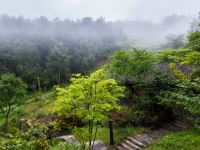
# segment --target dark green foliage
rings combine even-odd
[[[112,52],[119,48],[113,44],[112,44],[107,47],[102,47],[101,43],[96,43],[92,41],[89,43],[77,43],[76,46],[73,44],[67,42],[69,41],[61,41],[60,43],[44,38],[39,38],[35,40],[27,38],[26,40],[18,40],[20,41],[12,40],[4,41],[0,42],[0,74],[6,73],[8,72],[13,73],[19,76],[28,84],[29,90],[33,91],[38,90],[47,90],[56,84],[66,84],[69,80],[70,74],[77,73],[81,73],[86,74],[96,67],[100,65],[105,63],[107,56]]]
[[[122,50],[117,52],[113,55],[111,59],[111,63],[107,67],[109,72],[112,77],[116,79],[119,83],[125,86],[126,86],[126,92],[128,99],[128,104],[131,105],[136,102],[137,102],[139,97],[141,96],[144,91],[146,84],[151,80],[151,76],[153,68],[154,60],[152,55],[148,52],[144,50],[140,50],[134,49],[130,51],[126,51]]]
[[[110,72],[111,76],[115,77],[118,81],[120,83],[126,86],[127,90],[128,103],[131,108],[127,117],[123,122],[127,124],[132,123],[146,125],[151,125],[159,122],[166,121],[173,119],[173,113],[171,107],[160,104],[161,100],[160,98],[165,91],[173,91],[176,87],[176,83],[175,78],[161,70],[159,71],[156,70],[156,66],[152,55],[146,51],[136,50],[132,51],[119,51],[112,57],[112,61],[108,68]],[[126,102],[122,102],[123,104]]]
[[[134,49],[130,51],[128,51],[122,50],[117,52],[113,55],[111,59],[112,63],[108,66],[111,76],[112,76],[120,81],[125,83],[129,81],[127,80],[140,80],[145,79],[145,78],[150,72],[152,68],[154,61],[152,56],[151,55],[151,54],[144,50],[140,50]]]
[[[121,48],[122,44],[119,43],[124,37],[123,33],[116,29],[113,25],[101,18],[97,19],[96,21],[91,18],[83,18],[82,21],[78,21],[64,20],[66,21],[57,20],[49,21],[45,16],[31,21],[20,17],[21,18],[10,17],[4,14],[0,19],[1,28],[6,30],[4,34],[0,34],[0,74],[9,72],[15,74],[21,78],[26,82],[30,91],[40,90],[41,91],[45,91],[57,84],[67,84],[70,78],[70,74],[78,73],[87,74],[106,62],[108,55]],[[6,24],[10,24],[12,26],[7,26]],[[20,21],[20,27],[18,25]],[[23,31],[21,28],[23,25]]]
[[[162,95],[167,91],[174,91],[176,88],[176,82],[174,77],[164,72],[159,72],[154,73],[153,78],[154,78],[147,86],[145,91],[144,96],[141,97],[141,101],[139,104],[140,108],[142,108],[144,112],[150,116],[148,117],[155,116],[161,121],[167,121],[173,119],[173,115],[172,110],[170,107],[160,104]]]
[[[199,77],[200,77],[200,69],[195,69],[191,72],[190,77],[192,80],[193,80]]]

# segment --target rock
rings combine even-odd
[[[64,141],[74,142],[78,142],[78,140],[74,137],[76,136],[70,135],[62,135],[64,136],[60,136],[56,138]]]

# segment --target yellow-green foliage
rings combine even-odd
[[[157,58],[158,58],[160,62],[180,62],[184,61],[186,55],[190,53],[192,51],[189,49],[181,49],[175,50],[171,49],[173,50],[163,50],[159,51],[158,55],[157,53]]]
[[[176,64],[172,63],[171,64],[170,62],[169,67],[172,71],[175,77],[179,79],[186,79],[186,77],[176,66]]]
[[[108,112],[119,109],[121,107],[116,103],[118,100],[118,98],[123,96],[123,92],[124,88],[120,86],[119,87],[114,79],[108,79],[106,74],[105,74],[103,69],[101,69],[88,76],[80,76],[80,74],[74,76],[71,80],[72,83],[66,88],[57,88],[57,97],[55,109],[56,112],[62,115],[69,116],[76,115],[86,120],[96,119],[99,120],[106,118]]]
[[[185,60],[183,63],[184,64],[188,64],[196,66],[199,66],[200,64],[200,52],[191,52],[193,53],[188,53],[190,54],[186,55]]]

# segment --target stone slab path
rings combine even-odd
[[[122,140],[122,142],[114,147],[114,150],[139,150],[143,148],[147,147],[154,142],[160,138],[168,134],[173,133],[180,131],[186,130],[190,125],[187,123],[185,123],[180,120],[177,120],[171,123],[167,123],[165,124],[161,127],[157,129],[144,132],[143,133],[132,136],[127,137],[126,139]]]

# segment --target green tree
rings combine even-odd
[[[66,88],[58,88],[58,94],[56,103],[55,110],[58,114],[63,115],[68,117],[72,116],[76,116],[81,118],[88,123],[88,135],[89,145],[92,150],[93,146],[95,140],[98,128],[98,123],[109,118],[110,112],[116,110],[120,109],[120,107],[117,103],[118,99],[123,96],[124,87],[118,85],[114,79],[109,79],[104,70],[105,69],[100,69],[88,76],[81,76],[80,74],[76,75],[71,80],[71,85],[65,89]],[[94,130],[96,124],[96,128],[94,132]]]
[[[111,61],[111,62],[108,66],[109,73],[110,73],[112,77],[114,77],[117,81],[123,85],[124,85],[129,89],[131,93],[131,97],[128,104],[132,105],[132,104],[139,96],[147,81],[150,74],[151,76],[154,62],[153,58],[151,54],[144,50],[140,50],[134,49],[130,51],[121,50],[117,52],[112,56]]]
[[[6,121],[5,122],[5,129],[7,132],[8,122],[9,116],[11,111],[13,110],[14,106],[18,105],[22,102],[23,98],[22,98],[25,93],[26,86],[20,78],[15,77],[15,75],[13,74],[2,74],[0,80],[0,107],[2,115],[4,116]]]

